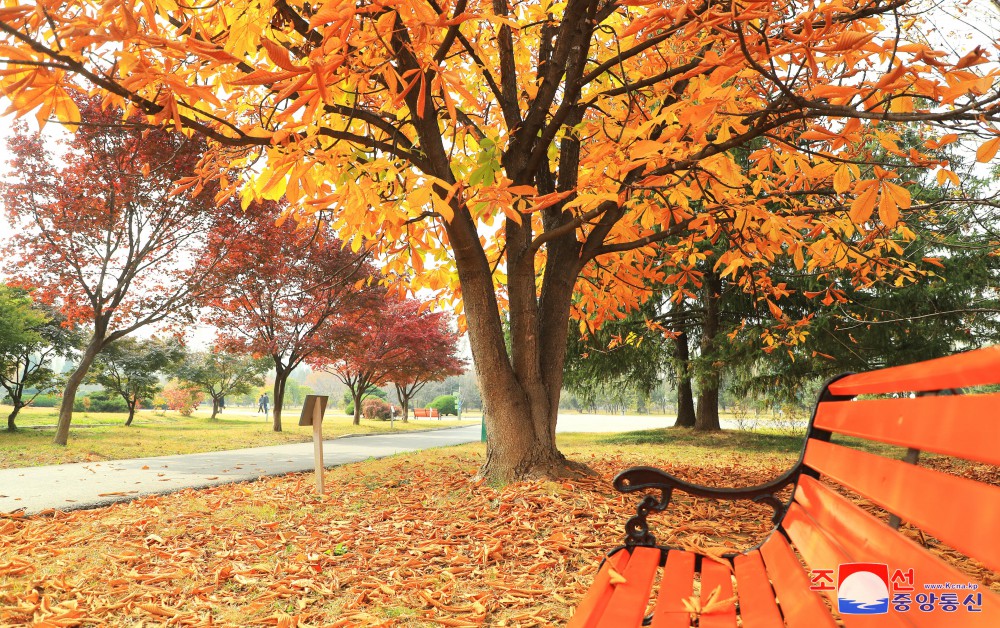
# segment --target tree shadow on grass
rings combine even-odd
[[[742,453],[757,454],[797,455],[801,452],[805,438],[804,431],[800,433],[784,433],[777,431],[754,431],[726,430],[714,432],[698,432],[690,428],[672,428],[667,428],[602,435],[596,442],[613,445],[656,445],[719,449]],[[897,446],[841,435],[834,435],[831,442],[891,458],[900,459],[906,450]]]
[[[751,453],[774,454],[794,454],[800,452],[805,436],[796,434],[785,434],[766,432],[723,431],[715,432],[698,432],[689,428],[664,428],[603,435],[597,441],[602,444],[619,445],[662,445],[704,447]]]

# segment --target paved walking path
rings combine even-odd
[[[168,493],[187,488],[199,488],[314,469],[313,443],[292,444],[193,454],[164,456],[137,459],[18,468],[0,470],[0,513],[20,510],[32,514],[51,508],[66,510],[97,507],[146,495]],[[404,432],[385,435],[369,435],[324,441],[324,464],[328,467],[425,449],[479,441],[482,427],[474,425],[426,432]]]
[[[165,456],[127,460],[32,467],[0,470],[0,513],[20,510],[32,514],[51,508],[66,510],[96,507],[145,495],[169,493],[187,488],[198,488],[296,472],[311,471],[314,467],[312,442],[193,454]],[[476,425],[422,432],[405,432],[334,439],[324,441],[324,463],[329,467],[406,452],[479,441],[482,427]],[[557,432],[616,432],[667,427],[674,423],[674,416],[624,416],[567,414],[559,418]],[[724,421],[723,428],[736,428]]]

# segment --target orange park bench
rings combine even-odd
[[[639,626],[720,628],[869,626],[1000,627],[1000,596],[925,548],[927,538],[1000,572],[1000,487],[919,464],[922,451],[1000,466],[1000,362],[1000,346],[914,364],[835,378],[825,386],[815,407],[800,458],[795,467],[769,483],[745,488],[712,488],[689,483],[649,466],[625,470],[613,480],[617,491],[644,494],[635,514],[625,525],[625,545],[610,552],[568,626],[622,628]],[[774,529],[760,545],[738,554],[711,557],[658,545],[646,517],[666,509],[674,490],[703,498],[754,501],[774,508]],[[867,440],[906,448],[900,459],[870,453],[857,447]],[[879,506],[875,516],[844,495]],[[790,499],[780,500],[777,494],[792,486]]]
[[[414,418],[440,418],[439,411],[435,408],[413,408]]]

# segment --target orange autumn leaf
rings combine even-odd
[[[622,584],[627,582],[627,579],[613,568],[609,568],[608,572],[609,578],[609,583],[612,585]]]
[[[977,150],[976,154],[977,162],[984,163],[991,161],[997,154],[1000,149],[1000,137],[996,137],[981,144]]]
[[[866,222],[870,217],[874,211],[878,195],[878,185],[872,181],[868,181],[856,187],[864,189],[852,203],[850,211],[850,219],[856,224],[860,224]]]

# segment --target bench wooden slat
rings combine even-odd
[[[1000,383],[1000,345],[918,363],[852,375],[833,382],[828,389],[835,395],[852,395],[904,392],[916,392],[963,388]]]
[[[620,574],[630,560],[630,553],[623,550],[615,553],[607,559],[595,578],[587,594],[577,607],[572,618],[567,625],[567,628],[594,628],[600,619],[614,591],[614,587],[610,583],[610,569],[614,568]]]
[[[746,554],[742,554],[734,558],[735,573],[737,580],[737,594],[739,599],[740,613],[743,628],[770,628],[783,625],[783,620],[777,606],[774,592],[769,581],[760,552],[755,550]]]
[[[957,550],[976,558],[994,570],[1000,570],[1000,496],[1000,488],[822,441],[811,440],[807,446],[803,463],[857,492],[908,522],[921,528]],[[969,516],[969,509],[975,507],[975,517]]]
[[[645,614],[645,610],[651,598],[651,589],[659,564],[661,553],[659,549],[650,547],[637,547],[632,550],[632,555],[621,574],[626,581],[613,586],[614,590],[610,598],[609,603],[597,625],[598,628],[620,628],[640,626]]]
[[[837,625],[818,593],[809,589],[811,583],[806,573],[783,535],[774,533],[761,546],[760,551],[765,563],[767,572],[779,601],[786,624],[789,628],[837,628]]]
[[[804,475],[800,480],[796,492],[795,499],[817,524],[832,535],[853,561],[889,564],[890,572],[898,567],[904,570],[912,568],[914,576],[914,595],[925,592],[922,585],[926,583],[966,583],[971,579],[957,569],[946,563],[813,478]],[[987,590],[983,592],[982,613],[963,613],[963,625],[971,628],[996,626],[996,617],[1000,616],[1000,597]],[[913,612],[910,618],[916,626],[938,627],[956,615],[937,609],[932,612]]]
[[[701,591],[700,598],[702,605],[707,605],[712,593],[718,586],[720,590],[715,601],[724,601],[734,597],[732,582],[732,571],[730,567],[705,557],[702,561],[701,580]],[[725,609],[715,612],[700,615],[699,624],[700,628],[736,628],[736,609],[735,604],[730,604]]]
[[[1000,404],[1000,395],[953,395],[895,399],[879,399],[820,403],[814,425],[833,432],[987,463],[1000,465],[1000,421],[995,420],[995,413]]]
[[[695,553],[679,550],[670,550],[665,565],[652,623],[652,628],[688,628],[690,624],[690,616],[682,601],[692,596],[695,568]]]
[[[831,568],[836,570],[839,564],[855,562],[803,509],[799,504],[792,502],[783,520],[783,526],[797,549],[809,566],[815,569],[822,568]],[[857,615],[847,614],[840,616],[847,628],[877,626],[907,627],[912,625],[904,614],[890,612],[886,614],[872,615]],[[825,592],[835,610],[838,604],[836,590]]]

